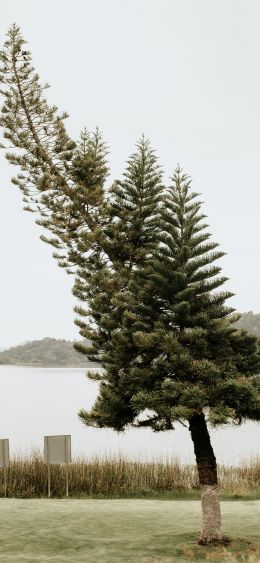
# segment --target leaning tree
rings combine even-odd
[[[107,149],[99,132],[83,132],[78,143],[69,138],[64,125],[65,114],[59,115],[56,107],[50,107],[43,95],[48,85],[42,86],[32,65],[31,58],[18,28],[14,25],[10,30],[1,56],[2,66],[0,74],[4,99],[0,121],[8,147],[6,156],[11,164],[18,165],[20,172],[12,181],[23,193],[26,209],[38,212],[37,222],[50,232],[41,238],[54,246],[59,265],[75,275],[74,293],[84,304],[77,309],[80,334],[92,341],[89,347],[80,346],[81,350],[100,362],[104,369],[102,375],[91,373],[92,377],[100,380],[100,393],[91,412],[80,411],[80,416],[85,424],[122,430],[128,425],[150,427],[155,431],[171,430],[177,421],[188,426],[193,441],[202,492],[203,525],[200,543],[225,542],[221,527],[216,461],[209,437],[208,424],[240,423],[247,418],[260,420],[259,390],[259,354],[256,339],[235,328],[233,310],[224,304],[230,293],[216,291],[226,279],[219,276],[220,268],[212,263],[223,255],[210,240],[196,195],[191,191],[189,179],[177,167],[169,189],[162,187],[162,173],[155,155],[147,141],[141,139],[134,154],[129,159],[123,179],[114,183],[108,191],[104,187],[108,175]]]

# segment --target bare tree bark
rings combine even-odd
[[[189,429],[191,433],[198,470],[201,489],[202,517],[202,528],[198,543],[202,545],[213,544],[228,544],[228,538],[223,533],[221,527],[221,513],[219,491],[216,460],[210,439],[204,414],[202,413],[191,417],[190,422]]]

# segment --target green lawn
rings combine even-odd
[[[235,561],[239,560],[260,561],[259,543],[260,513],[260,501],[228,501],[222,503],[225,532],[235,539],[226,552],[218,548],[206,549],[196,545],[196,539],[200,526],[200,502],[194,501],[123,500],[64,499],[60,500],[36,499],[28,500],[0,499],[1,532],[0,537],[0,561],[11,562],[19,561],[34,562],[55,561],[98,563],[125,563],[129,562],[148,563],[191,561]],[[237,553],[234,559],[231,553]]]

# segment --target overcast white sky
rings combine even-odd
[[[193,188],[201,193],[213,237],[228,254],[222,261],[223,272],[231,279],[226,288],[236,292],[231,303],[241,311],[250,310],[260,312],[259,284],[260,258],[259,220],[260,210],[259,144],[260,138],[260,33],[260,4],[257,0],[84,0],[10,0],[1,5],[0,38],[1,44],[10,25],[15,22],[20,26],[32,52],[35,65],[43,81],[49,81],[52,87],[48,92],[49,99],[71,115],[67,123],[70,134],[76,138],[83,127],[100,127],[111,148],[110,161],[112,179],[122,174],[125,161],[142,133],[149,137],[161,160],[167,179],[178,161],[194,179]],[[39,240],[40,228],[34,225],[34,217],[22,210],[21,194],[9,181],[15,172],[0,153],[0,252],[1,260],[0,295],[1,305],[0,348],[31,339],[44,337],[77,338],[77,330],[73,323],[73,298],[71,294],[72,279],[65,275],[52,258],[52,249]]]

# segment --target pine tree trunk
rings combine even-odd
[[[223,534],[221,528],[221,514],[216,460],[213,449],[211,445],[210,439],[204,414],[194,415],[190,420],[189,428],[194,446],[194,450],[197,464],[201,489],[202,517],[202,529],[198,543],[203,545],[210,544],[225,544],[229,541]]]

